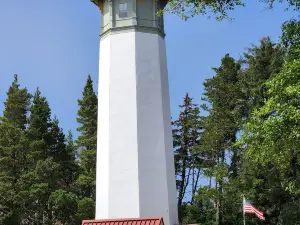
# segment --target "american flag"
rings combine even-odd
[[[254,214],[261,220],[265,220],[263,213],[263,212],[260,211],[256,208],[249,202],[244,198],[243,208],[243,212],[245,213]]]

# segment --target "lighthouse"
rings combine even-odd
[[[170,107],[169,89],[164,28],[164,21],[162,16],[157,16],[157,12],[165,7],[167,0],[91,0],[94,4],[98,6],[101,12],[101,29],[98,104],[98,121],[96,187],[96,219],[140,218],[151,217],[163,217],[164,225],[173,225],[178,224],[178,214],[176,202],[176,190]]]

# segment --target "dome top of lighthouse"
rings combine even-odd
[[[158,16],[157,12],[164,8],[168,0],[90,0],[95,4],[101,9],[101,36],[103,37],[111,32],[122,32],[128,30],[138,30],[144,32],[151,32],[161,34],[159,35],[164,36],[164,25],[163,16]]]

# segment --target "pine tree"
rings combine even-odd
[[[77,129],[81,134],[76,141],[76,142],[79,147],[83,147],[88,150],[95,150],[97,145],[97,112],[98,102],[97,97],[93,89],[93,82],[90,75],[89,75],[85,85],[82,97],[83,98],[78,100],[79,109],[78,111],[78,115],[77,122],[82,125]]]
[[[79,197],[79,203],[78,201],[79,208],[77,213],[79,218],[84,217],[84,211],[81,207],[84,202],[93,203],[93,209],[95,206],[95,192],[96,170],[96,161],[97,139],[97,107],[98,102],[96,94],[93,89],[93,82],[90,75],[89,75],[85,85],[83,93],[82,98],[78,100],[79,108],[77,121],[81,126],[77,129],[80,133],[79,137],[75,142],[79,151],[81,173],[75,182],[74,187],[76,192]],[[89,219],[92,213],[94,218],[94,212],[90,212],[85,216]]]
[[[49,133],[50,139],[49,144],[50,148],[49,157],[54,158],[52,159],[57,162],[61,162],[65,161],[63,159],[67,154],[65,140],[65,136],[62,130],[59,126],[59,122],[57,118],[55,116],[51,123],[50,134]]]
[[[57,187],[63,188],[67,187],[65,186],[66,184],[65,182],[67,178],[68,177],[64,177],[71,171],[67,171],[68,167],[68,164],[73,163],[74,163],[74,159],[70,157],[65,141],[66,139],[62,129],[59,126],[59,122],[58,120],[55,116],[51,123],[51,126],[49,134],[49,149],[50,149],[48,157],[52,159],[53,159],[53,161],[59,165],[59,170],[58,174]]]
[[[77,122],[81,124],[81,125],[77,130],[81,133],[76,141],[77,146],[81,149],[79,154],[80,156],[80,163],[85,175],[90,177],[95,180],[96,176],[96,160],[97,138],[97,97],[93,89],[93,83],[91,78],[89,74],[86,84],[84,88],[82,99],[78,100],[79,107],[78,114]]]
[[[30,211],[35,212],[34,216],[29,224],[53,224],[52,219],[53,213],[51,208],[48,203],[51,193],[60,188],[60,164],[56,162],[51,156],[45,160],[39,160],[36,165],[35,169],[33,172],[35,182],[31,184],[29,191],[30,200],[29,205],[30,203]]]
[[[20,89],[17,75],[15,75],[14,80],[7,93],[7,99],[5,103],[4,116],[0,120],[0,194],[0,220],[1,224],[19,224],[23,209],[22,208],[20,194],[21,190],[18,184],[20,178],[25,171],[26,166],[26,144],[25,137],[26,117],[29,108],[31,95],[27,91],[26,89]]]
[[[237,150],[233,146],[236,140],[236,135],[241,126],[242,116],[245,110],[245,98],[241,90],[241,86],[239,82],[239,74],[241,70],[241,64],[234,61],[234,59],[227,54],[221,59],[221,66],[213,70],[217,73],[213,78],[209,79],[204,82],[205,92],[205,99],[209,104],[209,116],[205,118],[204,123],[205,129],[201,137],[201,143],[200,147],[203,152],[207,152],[210,157],[214,162],[209,164],[210,168],[206,168],[206,174],[213,175],[215,179],[216,199],[215,203],[216,217],[216,224],[221,224],[222,219],[221,216],[222,200],[221,202],[224,186],[224,179],[229,176],[228,165],[225,155],[228,152],[232,153],[232,175],[237,176],[237,158],[239,154]]]
[[[70,189],[72,184],[77,176],[78,169],[79,169],[77,164],[75,160],[75,156],[74,145],[71,132],[70,130],[66,139],[65,135],[62,130],[59,126],[59,120],[55,117],[51,123],[51,126],[49,134],[49,146],[50,150],[48,158],[49,157],[51,158],[59,165],[58,186],[63,189]]]
[[[78,225],[79,224],[81,224],[82,220],[94,219],[95,215],[95,203],[93,199],[89,198],[84,198],[79,200],[78,199],[77,206],[78,204],[78,209],[76,215]]]
[[[66,147],[65,152],[63,155],[61,169],[62,173],[62,178],[64,182],[64,185],[66,189],[70,189],[76,178],[78,176],[79,168],[78,164],[76,162],[75,151],[75,147],[74,145],[72,132],[69,130],[66,140]]]
[[[268,98],[267,88],[264,83],[279,73],[281,69],[284,62],[285,50],[279,45],[271,41],[270,37],[265,37],[260,40],[260,46],[254,46],[252,48],[248,48],[248,52],[244,53],[244,63],[246,64],[246,68],[241,76],[241,80],[242,88],[247,98],[248,108],[247,115],[246,113],[245,117],[249,117],[251,113],[254,109],[260,108]]]
[[[240,128],[242,123],[243,116],[247,110],[246,101],[246,97],[242,90],[240,81],[241,65],[239,62],[235,62],[235,60],[227,54],[222,59],[220,68],[214,68],[216,74],[213,78],[209,79],[204,83],[205,91],[205,99],[211,107],[209,116],[205,121],[205,126],[206,128],[203,134],[203,147],[207,149],[211,149],[213,153],[218,159],[217,161],[225,162],[224,155],[225,157],[225,150],[233,153],[231,168],[231,172],[233,176],[237,176],[239,154],[233,144],[236,140],[236,135]]]
[[[77,130],[81,133],[76,141],[77,146],[81,148],[80,155],[81,163],[80,161],[82,167],[85,172],[85,174],[95,179],[96,161],[97,137],[97,107],[98,102],[97,101],[97,97],[93,89],[93,82],[89,74],[86,84],[84,88],[82,99],[78,100],[79,107],[78,114],[77,122],[81,124],[81,125]]]
[[[18,76],[14,74],[14,80],[7,93],[7,99],[5,103],[4,102],[5,107],[3,115],[6,120],[11,124],[13,124],[16,128],[20,128],[24,130],[27,123],[27,115],[30,103],[31,96],[28,92],[26,88],[22,89],[19,88],[18,80]]]
[[[52,210],[53,213],[52,224],[63,224],[70,225],[75,224],[76,218],[75,220],[75,215],[77,211],[78,206],[77,205],[77,198],[75,194],[64,190],[59,189],[52,193],[49,199],[49,206]]]
[[[183,110],[179,113],[179,118],[172,123],[173,127],[173,133],[175,156],[175,166],[176,174],[178,178],[177,182],[178,196],[178,201],[179,219],[182,223],[183,215],[182,216],[183,208],[183,201],[186,194],[187,189],[190,188],[192,189],[192,196],[191,203],[198,187],[201,170],[198,167],[200,163],[200,158],[198,154],[196,154],[193,148],[195,146],[199,143],[199,139],[201,128],[201,121],[199,107],[195,104],[192,103],[192,98],[190,98],[188,94],[186,94],[183,105],[178,106]]]
[[[51,192],[63,185],[64,173],[64,163],[66,152],[65,137],[58,125],[58,121],[56,118],[51,122],[51,111],[46,98],[41,96],[41,92],[37,89],[33,98],[33,103],[30,109],[29,126],[26,132],[26,139],[28,143],[28,150],[27,154],[28,164],[28,170],[21,178],[20,186],[23,188],[23,197],[27,200],[23,203],[26,206],[22,220],[31,223],[44,223],[51,220],[52,213],[48,208],[48,200]],[[32,212],[36,212],[33,217]]]
[[[300,202],[300,181],[299,176],[300,172],[299,157],[300,153],[299,148],[300,139],[299,120],[300,116],[299,112],[300,108],[299,96],[300,80],[300,62],[299,58],[294,58],[300,48],[298,36],[297,30],[299,30],[300,24],[292,20],[290,25],[288,21],[283,28],[283,37],[288,44],[288,53],[283,67],[280,72],[266,83],[268,98],[262,107],[254,111],[245,127],[240,143],[241,145],[246,146],[247,151],[244,160],[244,167],[241,173],[241,184],[247,182],[247,186],[243,188],[245,192],[254,203],[261,206],[266,213],[266,219],[269,224],[296,224],[299,220],[299,207],[297,206]]]
[[[76,165],[74,152],[72,148],[73,143],[71,135],[66,145],[66,141],[65,136],[56,117],[51,121],[51,111],[46,98],[41,96],[41,93],[38,88],[35,93],[30,111],[29,126],[26,132],[26,140],[29,146],[27,154],[28,164],[28,169],[25,174],[23,174],[20,180],[20,186],[22,189],[22,196],[25,201],[23,202],[24,206],[24,213],[21,220],[31,224],[35,224],[52,223],[53,219],[52,216],[55,216],[49,204],[51,193],[56,191],[58,189],[70,189],[71,185],[75,178],[75,174],[77,169]]]
[[[66,141],[65,136],[60,127],[57,118],[54,118],[50,123],[50,127],[47,134],[47,140],[42,139],[46,144],[47,155],[46,158],[38,160],[35,165],[34,169],[30,171],[22,177],[22,181],[23,194],[27,200],[26,205],[26,213],[22,219],[30,224],[43,224],[45,223],[52,224],[60,215],[55,208],[57,205],[52,202],[58,200],[54,198],[57,196],[54,192],[59,190],[65,193],[62,189],[66,189],[71,190],[71,185],[74,180],[77,169],[74,153],[72,146],[72,138],[70,134],[67,145],[65,142]],[[65,196],[73,196],[74,194],[70,193]],[[31,214],[35,211],[34,215]],[[61,210],[62,206],[59,206]]]
[[[31,168],[34,168],[38,160],[44,160],[48,158],[49,152],[49,140],[50,136],[49,132],[51,125],[51,111],[48,103],[45,97],[42,97],[39,89],[37,88],[33,98],[33,102],[30,108],[29,126],[27,130],[27,136],[29,144],[29,150],[27,155]]]

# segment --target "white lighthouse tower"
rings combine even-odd
[[[165,6],[167,0],[92,0],[101,10],[102,19],[100,49],[99,87],[97,165],[96,196],[96,219],[137,218],[162,216],[166,225],[173,225],[178,224],[174,162],[172,146],[172,137],[168,78],[163,17],[156,16],[157,11]]]

